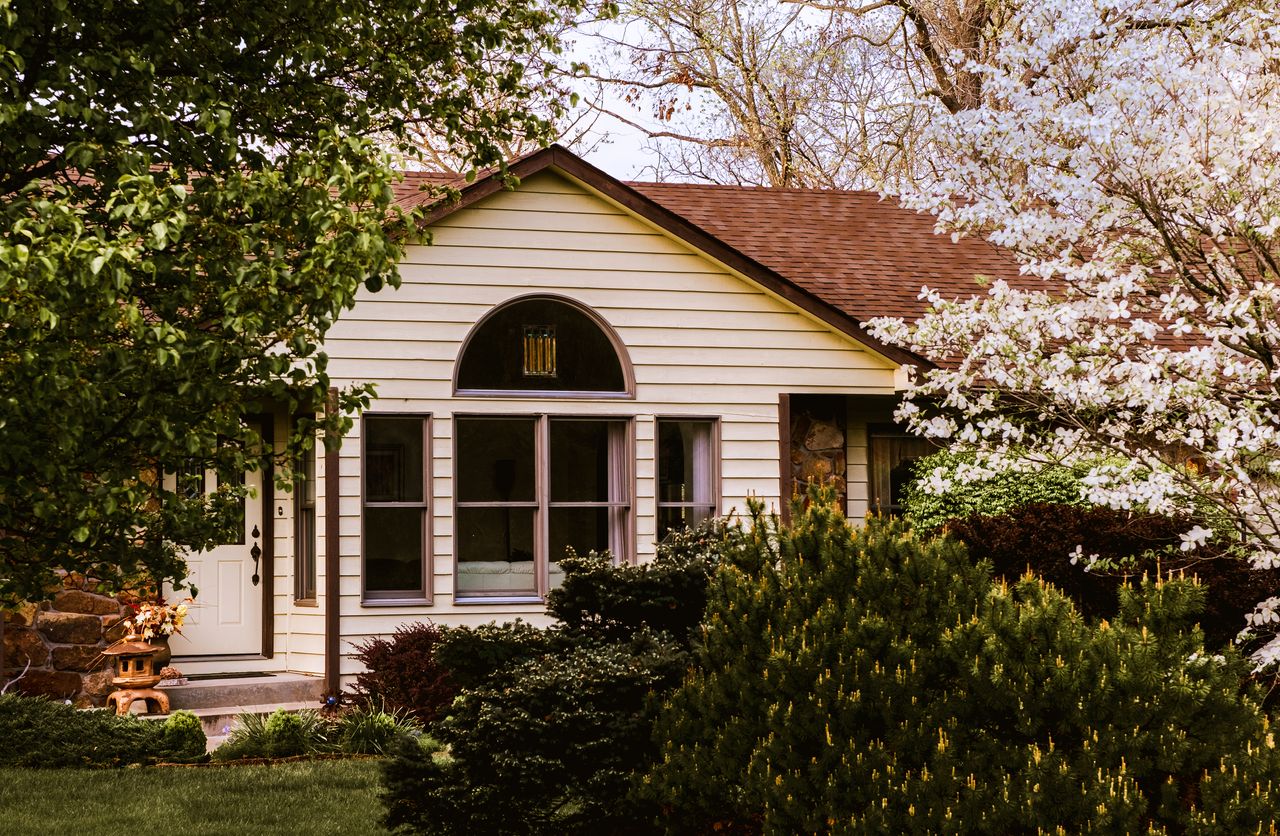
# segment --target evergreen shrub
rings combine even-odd
[[[495,672],[542,656],[566,645],[566,639],[555,631],[544,630],[517,619],[504,624],[489,624],[476,627],[464,627],[442,628],[440,641],[435,651],[437,663],[458,689],[478,688]]]
[[[673,688],[684,671],[685,653],[665,635],[641,633],[627,643],[586,645],[521,663],[494,673],[484,686],[462,692],[448,717],[433,727],[433,737],[446,747],[447,757],[414,743],[402,743],[383,768],[388,828],[426,834],[616,834],[652,832],[653,813],[627,797],[636,767],[653,762],[657,749],[651,737],[653,706],[650,695]]]
[[[0,693],[0,765],[37,768],[108,767],[161,762],[193,762],[205,759],[205,737],[198,720],[188,712],[176,712],[163,721],[143,720],[133,716],[120,717],[106,710],[79,710],[70,705],[42,698]]]
[[[646,777],[644,795],[662,808],[668,832],[762,831],[768,833],[1254,832],[1269,826],[1280,798],[1280,761],[1258,693],[1244,683],[1248,665],[1234,651],[1210,655],[1194,622],[1205,593],[1189,580],[1149,580],[1121,590],[1118,618],[1092,625],[1054,587],[1028,575],[1013,584],[998,583],[953,540],[920,538],[899,521],[872,520],[864,530],[852,530],[835,508],[813,498],[791,529],[779,528],[756,510],[749,535],[726,558],[710,598],[694,671],[669,698],[656,726],[664,755]]]
[[[172,712],[162,724],[162,750],[166,756],[166,760],[173,762],[190,762],[204,759],[206,755],[207,740],[200,719],[190,711],[180,710]]]
[[[443,635],[443,629],[429,623],[415,623],[400,627],[390,638],[374,637],[356,646],[356,657],[364,666],[365,670],[356,675],[355,696],[367,704],[393,712],[404,712],[423,723],[431,723],[450,704],[456,692],[456,687],[443,666],[437,661],[436,652]]]
[[[723,522],[713,522],[660,543],[658,559],[644,566],[614,566],[606,556],[566,557],[564,586],[549,596],[548,610],[562,621],[543,631],[524,622],[445,630],[435,656],[461,690],[447,716],[432,727],[430,745],[402,743],[383,768],[388,825],[418,834],[502,834],[651,833],[656,809],[628,793],[636,778],[658,755],[651,733],[654,712],[685,671],[690,640],[705,606],[707,584],[729,532]]]
[[[725,538],[726,522],[718,517],[691,529],[671,533],[658,547],[655,559],[642,565],[614,565],[608,554],[570,555],[559,563],[566,573],[562,585],[548,594],[547,612],[569,631],[606,639],[623,638],[642,628],[666,632],[679,642],[686,643],[697,629],[705,606],[708,582],[719,560],[719,549]]]

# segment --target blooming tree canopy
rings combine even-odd
[[[901,195],[908,206],[938,213],[940,227],[958,235],[979,234],[1015,255],[1027,282],[992,281],[969,298],[953,299],[923,287],[929,313],[915,323],[881,319],[870,324],[876,337],[911,349],[938,363],[916,381],[900,412],[917,431],[981,453],[966,478],[978,478],[993,469],[1032,468],[1049,462],[1088,463],[1088,500],[1158,513],[1193,512],[1211,528],[1196,527],[1183,538],[1187,550],[1209,539],[1237,543],[1258,567],[1280,567],[1280,80],[1280,16],[1270,0],[1040,0],[1022,5],[1004,28],[992,61],[973,67],[984,75],[984,103],[934,120],[928,139],[942,154],[934,179]],[[1249,617],[1255,625],[1280,620],[1273,598]],[[1261,661],[1280,660],[1279,639],[1259,651]]]

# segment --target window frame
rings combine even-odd
[[[660,543],[664,538],[658,533],[663,508],[695,508],[711,506],[712,510],[711,519],[722,515],[723,483],[721,420],[719,416],[709,415],[694,415],[662,414],[654,416],[653,445],[655,510],[654,515],[654,537]],[[661,499],[661,454],[660,441],[661,425],[665,422],[704,422],[710,424],[709,454],[709,502],[666,502]]]
[[[463,340],[454,363],[452,389],[454,397],[587,400],[634,400],[636,396],[634,369],[624,344],[612,326],[591,307],[569,297],[557,294],[535,293],[513,297],[496,304],[472,326]],[[585,315],[599,328],[612,346],[623,376],[623,391],[591,391],[548,389],[525,390],[521,389],[468,389],[459,387],[458,378],[466,355],[475,336],[481,332],[490,319],[510,306],[531,301],[550,301],[566,305]]]
[[[431,413],[414,411],[367,411],[360,416],[360,471],[358,500],[360,505],[360,556],[361,604],[366,607],[416,605],[431,605],[434,599],[433,580],[434,575],[432,465],[433,417]],[[418,502],[368,502],[365,491],[367,476],[369,420],[388,419],[419,419],[422,427],[422,500]],[[368,575],[366,569],[368,539],[366,535],[366,509],[371,506],[387,508],[421,508],[421,577],[420,590],[371,590],[367,588]]]
[[[294,512],[293,517],[293,569],[294,573],[293,604],[303,606],[318,606],[318,558],[317,503],[318,495],[316,474],[317,460],[317,447],[321,442],[313,436],[311,448],[303,454],[305,460],[297,463],[293,489]],[[310,510],[310,537],[303,530],[304,512]],[[309,477],[311,488],[311,498],[308,503],[307,481]],[[311,464],[308,473],[307,460]]]
[[[550,428],[553,421],[593,421],[618,423],[622,429],[617,451],[611,456],[623,470],[616,478],[629,491],[626,501],[587,502],[565,501],[554,503],[554,507],[621,508],[620,530],[615,536],[612,529],[610,539],[620,546],[613,555],[617,563],[635,563],[636,510],[635,416],[610,414],[500,412],[496,413],[455,413],[453,417],[453,482],[454,486],[452,539],[453,545],[453,599],[456,604],[489,604],[544,603],[550,588],[550,549],[551,475]],[[532,595],[502,593],[488,594],[459,590],[458,580],[461,563],[459,556],[460,531],[458,508],[510,507],[533,508],[534,591]],[[460,502],[457,497],[458,473],[461,464],[458,425],[462,420],[534,420],[534,502]]]

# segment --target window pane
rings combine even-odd
[[[610,500],[609,463],[610,424],[618,422],[571,420],[552,420],[550,426],[551,502],[585,501],[606,502]]]
[[[381,416],[367,416],[364,424],[365,438],[364,448],[365,454],[364,486],[366,502],[423,502],[423,422],[421,418],[397,418]]]
[[[909,436],[874,436],[870,438],[873,494],[871,498],[872,508],[884,511],[900,511],[904,488],[912,480],[912,466],[915,461],[936,451],[936,447],[925,439]]]
[[[664,539],[669,534],[674,531],[678,532],[696,525],[714,516],[714,508],[710,506],[682,507],[667,507],[659,507],[657,524],[658,528],[657,534],[658,540]]]
[[[712,504],[712,464],[711,455],[712,425],[710,421],[671,421],[663,420],[658,422],[658,502],[692,502]]]
[[[295,586],[294,597],[298,600],[314,599],[316,595],[315,528],[315,507],[301,507],[296,511],[295,526]]]
[[[572,547],[580,556],[592,551],[604,552],[610,550],[609,522],[611,511],[606,508],[551,508],[549,512],[549,557],[552,586],[558,585],[560,559],[565,556],[567,548]],[[612,512],[616,516],[619,512]]]
[[[298,600],[315,599],[316,575],[315,548],[316,487],[315,482],[315,447],[304,453],[296,473],[297,478],[294,486],[295,508],[294,554],[294,597]]]
[[[421,508],[388,508],[367,505],[364,511],[365,588],[369,591],[411,591],[418,592],[422,590],[423,521],[425,514]]]
[[[535,502],[535,419],[491,419],[459,418],[456,422],[457,444],[457,499],[461,502]]]
[[[533,524],[535,508],[456,508],[457,594],[535,594]]]
[[[571,305],[552,299],[530,299],[515,302],[494,313],[471,337],[459,366],[458,387],[465,390],[624,392],[626,388],[622,366],[612,342],[592,318]]]

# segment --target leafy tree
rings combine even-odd
[[[919,323],[872,322],[873,334],[936,360],[939,367],[919,380],[900,414],[922,433],[977,451],[984,468],[1025,471],[1049,464],[1086,465],[1087,500],[1112,507],[1209,517],[1214,523],[1187,530],[1185,544],[1240,544],[1259,569],[1280,567],[1280,505],[1275,501],[1280,439],[1280,148],[1272,138],[1280,113],[1280,75],[1275,58],[1280,32],[1271,2],[1053,1],[1019,7],[982,68],[984,101],[933,123],[928,140],[938,153],[936,176],[905,195],[907,204],[938,213],[943,225],[958,234],[982,234],[1018,257],[1030,287],[997,282],[971,299],[929,290],[930,311]],[[1260,626],[1275,622],[1280,598],[1267,598],[1251,619]],[[1279,639],[1260,651],[1259,661],[1280,660]]]
[[[1085,470],[1051,466],[1031,473],[1012,473],[1004,471],[973,473],[971,469],[977,467],[974,455],[941,451],[917,460],[913,465],[914,478],[905,489],[903,503],[904,514],[918,530],[935,532],[951,521],[979,514],[994,516],[1034,503],[1081,506],[1087,505],[1083,498],[1084,486],[1080,479]]]
[[[178,581],[185,573],[177,544],[197,549],[226,539],[242,494],[238,474],[265,464],[261,435],[249,417],[271,409],[308,414],[323,410],[330,386],[320,340],[362,283],[372,290],[397,281],[396,265],[410,222],[391,210],[391,167],[372,137],[408,154],[408,125],[428,125],[473,167],[498,163],[501,144],[515,135],[537,137],[547,124],[522,105],[541,95],[523,75],[522,55],[549,48],[554,24],[579,0],[472,0],[459,4],[414,0],[209,0],[0,0],[0,250],[0,601],[41,596],[63,571],[83,572],[113,584],[138,571]],[[288,444],[291,455],[309,443],[318,422],[328,439],[340,434],[370,391],[359,386],[340,393],[326,418],[302,421]],[[215,469],[221,489],[208,500],[196,480],[163,478]],[[510,105],[495,112],[474,107],[500,93]],[[275,472],[284,485],[290,455]]]

